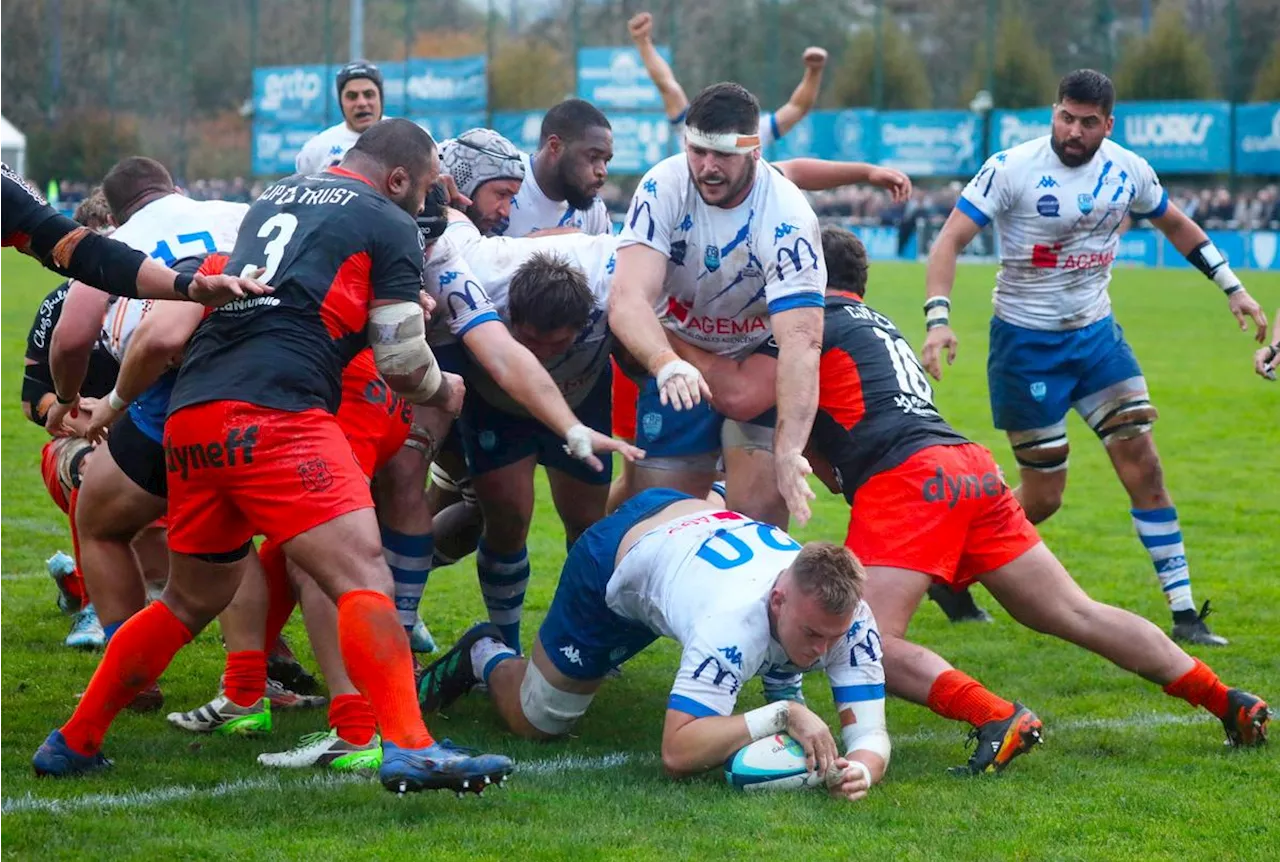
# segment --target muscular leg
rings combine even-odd
[[[872,609],[883,641],[886,688],[894,695],[921,705],[928,705],[929,692],[935,680],[942,674],[952,669],[951,665],[935,653],[904,638],[910,621],[931,583],[928,575],[904,569],[873,566],[867,568],[867,582],[864,597]]]
[[[557,734],[549,733],[533,725],[527,716],[522,701],[522,689],[530,660],[522,658],[512,658],[500,662],[492,669],[487,680],[490,699],[511,732],[525,739],[546,740],[557,738]],[[603,680],[576,680],[565,676],[558,671],[547,656],[540,641],[535,640],[531,660],[553,688],[563,692],[581,695],[592,695],[600,686]]]
[[[774,525],[786,531],[789,521],[789,515],[786,504],[778,490],[772,452],[766,449],[734,447],[724,449],[727,497],[725,506],[731,510],[741,512],[756,520]]]
[[[145,606],[147,596],[142,572],[130,544],[138,532],[166,512],[166,500],[143,490],[124,474],[105,446],[91,460],[79,491],[76,512],[81,567],[91,596],[108,637],[122,623]]]
[[[1152,682],[1168,684],[1192,669],[1193,661],[1152,623],[1134,614],[1093,600],[1077,585],[1051,551],[1042,543],[1012,562],[982,577],[982,582],[1015,619],[1033,629],[1075,643]]]
[[[566,546],[570,547],[585,530],[604,517],[611,485],[585,483],[563,471],[547,467],[547,474],[554,503],[565,529]]]
[[[1067,472],[1065,468],[1052,472],[1046,472],[1021,466],[1019,473],[1020,477],[1020,485],[1013,490],[1013,494],[1026,513],[1029,520],[1034,524],[1041,523],[1055,513],[1061,506],[1067,480]]]
[[[433,744],[417,706],[412,659],[405,630],[399,623],[392,598],[394,584],[382,550],[376,518],[372,509],[362,509],[339,516],[299,535],[282,544],[287,556],[310,574],[329,597],[337,602],[339,639],[344,664],[355,686],[372,704],[385,740],[400,748],[421,748]]]
[[[377,474],[373,489],[382,543],[395,585],[394,597],[401,625],[409,632],[417,624],[420,602],[429,575],[432,552],[432,515],[426,504],[425,486],[428,462],[422,451],[405,445]]]
[[[520,651],[520,623],[524,598],[530,574],[526,543],[534,502],[534,475],[536,456],[531,455],[509,465],[472,477],[484,522],[484,529],[477,552],[477,573],[490,620],[500,628],[508,644]]]
[[[131,546],[145,581],[151,587],[162,589],[168,577],[169,557],[167,543],[167,532],[165,528],[152,525],[143,529],[134,537]]]

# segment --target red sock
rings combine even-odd
[[[250,707],[257,703],[265,694],[267,676],[266,653],[261,650],[247,650],[227,653],[223,687],[225,696],[233,702],[242,707]]]
[[[163,602],[154,602],[128,619],[113,636],[101,661],[71,718],[61,729],[69,746],[78,753],[91,755],[100,749],[104,735],[117,714],[141,692],[155,682],[177,652],[194,636]]]
[[[376,718],[370,704],[361,694],[343,694],[335,697],[331,700],[328,711],[329,724],[343,740],[356,745],[363,745],[369,742],[376,731]]]
[[[63,581],[63,588],[66,592],[79,600],[81,607],[89,603],[87,589],[79,563],[80,552],[76,522],[76,512],[78,500],[78,487],[69,494],[68,514],[70,525],[70,531],[73,549],[73,556],[76,563],[74,572]]]
[[[953,669],[940,674],[933,683],[928,694],[927,704],[933,712],[947,718],[966,721],[976,728],[990,721],[1008,719],[1015,711],[1012,703],[999,697],[988,690],[978,682],[962,672]]]
[[[432,744],[433,740],[423,722],[414,684],[413,661],[406,634],[398,619],[394,603],[387,595],[371,590],[353,590],[342,595],[338,601],[339,644],[346,669],[353,683],[371,704],[384,740],[403,748],[421,748]]]
[[[268,609],[264,641],[265,647],[269,651],[273,649],[296,604],[296,596],[287,574],[286,557],[279,545],[268,540],[263,542],[258,551],[259,558],[265,574],[268,590]]]
[[[1194,664],[1193,668],[1163,688],[1165,694],[1182,699],[1194,706],[1202,706],[1218,718],[1225,718],[1228,711],[1228,689],[1220,680],[1216,673],[1199,659],[1193,659]]]

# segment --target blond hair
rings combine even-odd
[[[842,614],[853,610],[861,600],[866,578],[865,569],[855,555],[845,546],[827,542],[811,542],[805,544],[791,565],[792,578],[800,591],[805,595],[815,598],[827,613]]]

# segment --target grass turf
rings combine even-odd
[[[296,773],[267,773],[255,764],[256,753],[292,746],[298,735],[324,727],[323,711],[277,715],[275,732],[265,739],[193,738],[169,727],[161,715],[121,715],[106,743],[118,766],[108,775],[63,782],[34,780],[28,758],[49,730],[68,717],[98,658],[62,647],[67,621],[56,612],[42,561],[58,548],[70,550],[64,519],[46,496],[37,473],[43,434],[19,412],[21,353],[35,307],[58,279],[8,251],[3,259],[3,454],[0,777],[3,781],[3,853],[13,858],[388,858],[410,854],[432,858],[944,858],[1267,858],[1280,849],[1280,821],[1271,809],[1280,781],[1275,752],[1227,752],[1217,723],[1089,653],[1021,629],[979,589],[980,602],[995,612],[995,625],[951,627],[930,604],[921,608],[911,634],[999,692],[1032,705],[1046,722],[1047,744],[996,780],[954,780],[942,772],[965,758],[964,728],[904,702],[888,705],[895,750],[888,780],[862,803],[842,804],[815,793],[748,796],[729,791],[718,774],[676,783],[664,778],[656,755],[665,701],[678,656],[673,644],[663,641],[628,665],[624,677],[605,686],[572,740],[544,746],[507,738],[482,697],[473,696],[430,724],[435,735],[511,754],[524,766],[504,791],[461,800],[444,793],[395,798],[372,782]],[[1280,700],[1280,585],[1273,576],[1280,545],[1275,456],[1280,450],[1280,392],[1250,372],[1251,342],[1236,330],[1220,295],[1195,272],[1117,270],[1111,293],[1162,415],[1156,433],[1187,541],[1197,599],[1214,599],[1214,627],[1233,641],[1227,649],[1201,652],[1228,682]],[[1073,416],[1071,478],[1065,505],[1041,532],[1088,592],[1166,625],[1169,619],[1150,564],[1130,525],[1127,502],[1100,446]],[[959,359],[935,388],[939,405],[954,425],[991,448],[1011,476],[1014,462],[988,415],[984,361],[992,268],[969,265],[958,275],[954,322],[961,339]],[[432,575],[424,611],[438,642],[447,643],[483,613],[470,560]],[[189,709],[212,696],[223,658],[215,625],[179,655],[162,680],[169,708]],[[530,548],[534,574],[524,617],[526,645],[548,605],[564,551],[561,532],[542,485]],[[875,263],[869,300],[921,341],[922,265]],[[801,538],[842,538],[847,517],[842,500],[824,494]],[[1245,272],[1248,286],[1270,312],[1280,303],[1280,277]],[[805,685],[811,703],[833,720],[830,693],[819,675]],[[742,696],[748,709],[762,701],[754,684]],[[306,641],[296,619],[288,631],[300,648]]]

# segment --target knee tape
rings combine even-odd
[[[1114,440],[1125,440],[1134,438],[1151,431],[1152,427],[1158,416],[1158,410],[1151,404],[1147,391],[1123,393],[1101,404],[1086,417],[1086,421],[1102,441],[1107,444]]]
[[[555,736],[565,735],[585,712],[595,695],[564,692],[553,687],[534,663],[529,661],[520,690],[522,712],[532,726],[545,733]]]
[[[722,445],[724,449],[740,449],[773,452],[774,428],[726,419],[723,425],[721,433]]]
[[[433,461],[430,467],[431,483],[445,492],[460,495],[465,503],[476,504],[477,500],[471,477],[467,474],[456,480],[437,462]]]
[[[1055,472],[1067,469],[1069,446],[1064,422],[1051,427],[1026,431],[1011,432],[1009,436],[1016,459],[1020,467],[1041,472]]]

